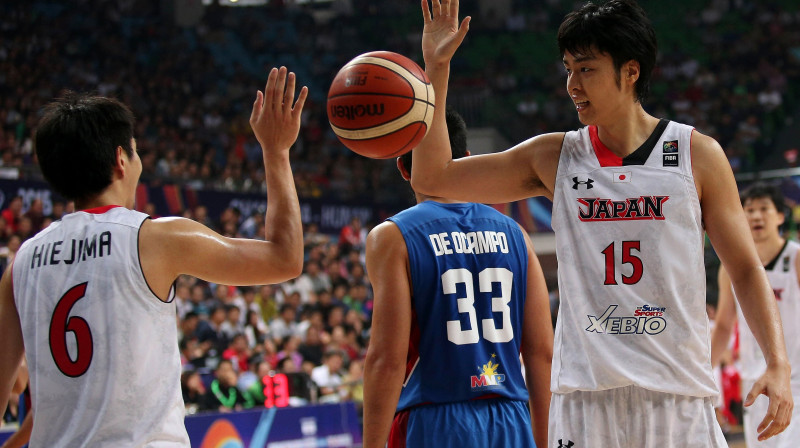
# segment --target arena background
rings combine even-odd
[[[339,67],[360,53],[377,50],[396,51],[421,63],[419,3],[415,1],[187,0],[45,1],[1,2],[0,8],[0,209],[10,209],[16,224],[0,223],[0,261],[5,266],[19,244],[71,207],[47,189],[37,169],[32,140],[42,105],[67,89],[116,96],[131,106],[137,118],[136,137],[144,168],[136,207],[155,216],[180,215],[203,222],[227,235],[257,236],[264,231],[259,216],[266,206],[260,150],[247,123],[255,89],[263,88],[268,68],[285,64],[310,91],[298,142],[291,155],[306,225],[306,273],[296,281],[250,291],[181,278],[179,306],[188,372],[197,371],[206,385],[213,379],[213,366],[229,347],[222,343],[214,353],[192,351],[193,343],[203,342],[204,323],[213,307],[240,307],[241,320],[229,324],[231,335],[242,330],[251,335],[248,355],[253,366],[300,354],[297,370],[311,372],[320,350],[339,349],[348,353],[345,377],[350,385],[330,400],[348,405],[326,405],[339,417],[315,416],[296,417],[305,427],[282,441],[307,440],[293,445],[281,445],[263,438],[265,446],[303,446],[318,439],[330,446],[358,445],[358,428],[347,423],[324,434],[353,434],[352,438],[323,439],[323,421],[359,415],[359,366],[369,335],[371,292],[363,267],[363,234],[373,225],[413,203],[413,195],[390,161],[369,160],[352,154],[337,141],[326,120],[325,94]],[[800,213],[800,125],[800,7],[796,0],[641,0],[657,30],[660,52],[646,109],[652,114],[691,124],[721,143],[742,187],[759,178],[780,184],[790,203],[788,232],[793,235]],[[462,14],[473,16],[469,35],[453,61],[449,101],[465,118],[470,129],[469,146],[473,153],[496,152],[542,132],[569,130],[579,127],[574,108],[564,95],[565,79],[555,40],[555,31],[563,16],[581,2],[553,0],[461,0]],[[556,305],[556,264],[548,200],[534,199],[495,206],[519,221],[532,234]],[[285,302],[296,308],[296,329],[284,334],[272,328],[279,309]],[[716,302],[715,274],[718,261],[708,245],[708,303]],[[260,408],[254,428],[279,418]],[[309,343],[306,332],[316,327],[322,341]],[[7,411],[5,430],[14,427],[15,411]],[[8,206],[20,195],[23,204],[18,213]],[[724,429],[736,438],[735,416]],[[364,226],[352,229],[351,218],[358,217]],[[244,322],[248,310],[254,310],[253,323]]]

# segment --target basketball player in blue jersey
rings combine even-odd
[[[800,400],[800,280],[800,244],[785,238],[780,232],[785,220],[784,198],[779,188],[773,185],[756,184],[741,192],[741,201],[759,257],[765,268],[782,321],[788,357],[792,368],[791,388],[795,401]],[[746,394],[754,383],[764,372],[766,364],[747,322],[740,317],[740,308],[736,306],[729,276],[724,268],[720,268],[718,280],[719,290],[717,311],[712,339],[712,366],[719,364],[722,353],[726,350],[734,323],[739,319],[739,364],[742,383],[742,393]],[[757,441],[759,420],[769,404],[765,397],[758,396],[751,406],[745,408],[743,425],[748,448],[794,448],[800,444],[800,411],[796,407],[788,429],[777,436],[762,442]]]
[[[297,138],[307,89],[303,87],[295,103],[295,77],[283,67],[271,70],[264,92],[258,91],[249,122],[262,148],[268,198],[265,241],[226,238],[199,223],[181,218],[152,219],[133,209],[142,164],[136,149],[133,114],[124,104],[109,98],[70,94],[47,105],[36,132],[36,150],[42,172],[54,190],[74,201],[79,211],[65,216],[24,243],[0,281],[0,408],[5,408],[8,394],[23,353],[23,341],[29,370],[34,413],[31,447],[189,447],[189,440],[184,424],[184,407],[180,386],[181,367],[176,327],[175,280],[183,273],[217,283],[235,285],[278,283],[298,276],[303,268],[303,241],[299,205],[289,160],[289,150]]]
[[[460,202],[416,193],[417,205],[398,214],[373,229],[367,239],[367,270],[375,292],[372,332],[365,365],[364,418],[364,448],[382,448],[388,442],[389,448],[416,447],[520,447],[546,446],[552,340],[548,295],[542,272],[527,234],[512,220],[486,205]],[[466,156],[466,125],[454,111],[447,111],[446,123],[454,159]],[[413,169],[409,153],[396,160],[402,176],[408,180]],[[522,376],[520,352],[526,370]]]
[[[793,405],[790,389],[790,369],[774,297],[748,231],[731,168],[718,142],[686,125],[650,116],[642,106],[658,51],[654,30],[644,11],[632,0],[611,0],[601,5],[588,3],[564,18],[557,35],[565,73],[567,92],[584,127],[576,131],[542,134],[500,153],[452,160],[441,105],[446,102],[451,57],[466,36],[470,17],[459,23],[457,0],[421,0],[424,24],[422,47],[426,71],[434,87],[437,106],[429,133],[414,152],[413,188],[422,194],[495,204],[541,195],[552,200],[559,272],[560,305],[554,339],[549,436],[549,447],[714,447],[727,446],[713,412],[713,397],[718,394],[710,363],[709,323],[705,311],[704,231],[708,236],[730,276],[748,322],[768,364],[749,393],[748,405],[759,393],[769,397],[769,406],[758,427],[760,440],[779,434],[789,423]]]

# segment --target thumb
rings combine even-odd
[[[761,390],[757,390],[758,384],[755,384],[751,389],[747,395],[743,404],[746,408],[752,405],[757,397],[761,392]]]

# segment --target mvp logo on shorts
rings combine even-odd
[[[663,332],[667,325],[664,315],[666,308],[655,306],[645,304],[635,309],[632,316],[612,316],[619,305],[610,305],[600,317],[588,315],[590,325],[585,330],[589,332],[612,334],[643,334],[654,335]]]

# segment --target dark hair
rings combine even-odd
[[[639,61],[640,74],[635,86],[637,99],[640,103],[647,97],[652,72],[655,65],[657,52],[657,41],[654,29],[644,10],[633,0],[611,0],[601,6],[588,2],[578,10],[570,13],[565,17],[558,30],[558,46],[562,57],[567,51],[573,54],[591,54],[594,50],[611,55],[617,74],[617,84],[619,85],[619,71],[623,64],[631,60]]]
[[[455,109],[448,105],[446,108],[446,121],[450,143],[452,156],[453,159],[458,159],[466,156],[467,146],[467,128],[464,120]],[[410,175],[412,170],[412,152],[411,151],[399,157],[402,164]]]
[[[134,124],[134,116],[128,107],[115,99],[68,92],[63,96],[45,106],[43,116],[36,130],[35,148],[39,164],[43,174],[54,190],[66,198],[74,200],[84,200],[99,194],[109,186],[112,180],[112,169],[116,162],[116,149],[121,146],[130,159],[133,155],[132,143]]]
[[[784,214],[786,210],[784,197],[780,190],[777,186],[759,182],[752,185],[740,193],[741,204],[744,206],[747,201],[753,199],[760,199],[765,198],[770,199],[779,213]]]

